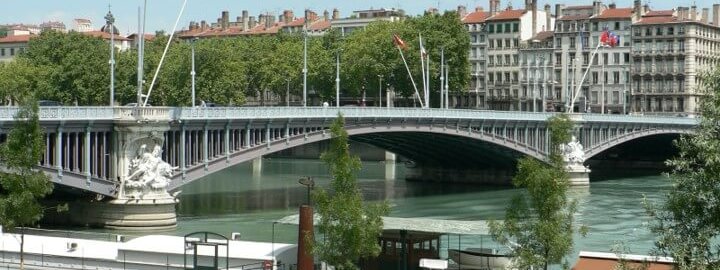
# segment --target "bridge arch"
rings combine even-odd
[[[346,123],[346,130],[351,139],[359,139],[359,141],[371,144],[410,158],[417,158],[441,153],[443,150],[431,149],[424,149],[418,145],[423,143],[416,141],[406,149],[387,147],[398,142],[396,135],[395,140],[378,141],[371,135],[410,134],[420,134],[416,140],[432,137],[436,139],[451,140],[462,143],[466,141],[468,149],[475,149],[490,146],[489,152],[496,153],[503,151],[510,154],[506,157],[514,160],[519,156],[530,156],[541,160],[545,158],[546,140],[529,139],[530,134],[541,133],[540,137],[546,137],[544,126],[535,125],[532,132],[527,128],[505,126],[501,129],[494,130],[468,125],[462,129],[457,126],[450,128],[433,124],[410,124],[404,121],[400,121],[392,123],[373,125]],[[188,167],[185,172],[176,174],[170,186],[170,190],[175,190],[186,184],[229,167],[266,155],[292,148],[331,139],[330,129],[325,128],[309,132],[275,139],[234,152],[228,155],[210,160],[205,164],[198,164]],[[464,163],[471,162],[473,157],[462,153],[443,153],[444,157],[455,156],[454,162]],[[442,161],[442,157],[432,161]],[[476,143],[483,143],[482,147]]]
[[[659,128],[657,129],[650,129],[638,130],[621,134],[602,141],[591,146],[585,149],[585,159],[588,160],[612,148],[620,145],[624,143],[648,137],[659,135],[678,135],[691,134],[693,130],[683,129],[665,129]]]

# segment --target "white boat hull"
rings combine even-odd
[[[494,270],[498,269],[510,269],[512,257],[505,255],[492,253],[492,251],[487,249],[470,249],[466,250],[448,249],[449,258],[459,265],[464,269],[490,269]]]

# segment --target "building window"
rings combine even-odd
[[[488,80],[490,83],[494,83],[494,73],[488,73]]]
[[[497,24],[497,33],[502,33],[503,31],[503,24]]]
[[[562,38],[556,38],[555,47],[557,48],[561,48],[562,40]]]
[[[672,27],[668,27],[667,31],[668,35],[674,35],[674,28]]]
[[[645,32],[645,36],[651,36],[651,29],[650,27],[646,27],[644,28]]]
[[[630,62],[630,53],[624,53],[624,62],[625,64],[629,64]]]
[[[598,72],[592,72],[592,83],[594,84],[598,84],[599,82]]]
[[[604,65],[608,65],[608,53],[604,53],[602,54],[603,58],[603,63]]]
[[[614,73],[613,71],[613,80],[614,84],[619,84],[620,82],[620,73],[619,71],[615,71]]]
[[[14,48],[10,48],[10,56],[14,56],[15,54],[15,49]]]
[[[663,35],[663,27],[657,27],[656,30],[656,35],[659,36]]]
[[[583,65],[588,65],[589,63],[589,53],[585,52],[587,53],[583,53]]]
[[[556,53],[555,56],[555,58],[556,62],[555,60],[556,65],[561,65],[562,63],[562,58],[560,53]]]
[[[620,53],[614,53],[613,56],[613,63],[617,65],[618,64],[620,64]]]
[[[514,55],[512,56],[513,62],[512,61],[513,65],[518,65],[518,57],[517,55]]]
[[[495,31],[495,25],[493,24],[489,24],[489,33],[494,33]]]
[[[593,22],[592,25],[592,31],[598,31],[598,22]]]
[[[615,22],[614,25],[614,30],[621,30],[621,26],[620,22]]]
[[[519,32],[519,23],[514,23],[513,26],[513,32],[515,33]]]
[[[505,33],[510,33],[511,31],[511,26],[508,22],[504,27],[505,27]]]
[[[513,40],[513,44],[515,48],[518,48],[519,46],[519,40],[518,38],[514,38]]]
[[[0,51],[0,56],[5,56],[6,52],[5,54],[5,48],[1,48]]]
[[[511,44],[510,39],[504,39],[504,48],[511,48]]]
[[[574,37],[570,37],[570,44],[569,42],[570,48],[575,48],[576,46],[576,38]]]

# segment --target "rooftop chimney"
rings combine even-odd
[[[242,13],[242,23],[243,30],[247,30],[249,27],[248,15],[248,11],[247,10],[243,10]]]
[[[617,3],[614,2],[610,3],[608,7],[611,9],[615,9],[616,8],[616,4]]]
[[[194,21],[190,21],[189,26],[189,31],[193,31],[194,30],[194,26],[195,22]]]
[[[255,16],[249,16],[248,19],[248,29],[251,29],[256,27],[257,25],[257,23],[255,19]]]
[[[484,10],[484,8],[480,6],[479,6],[475,8],[475,12],[483,12]]]
[[[340,13],[338,9],[336,8],[334,8],[332,12],[332,20],[335,20],[340,19]]]
[[[720,23],[720,4],[713,4],[712,8],[713,10],[713,25],[717,27]]]
[[[701,22],[705,24],[707,24],[709,21],[709,8],[703,8],[702,11],[701,18]]]
[[[634,0],[633,9],[633,13],[635,21],[639,21],[641,18],[643,14],[643,13],[640,0]]]
[[[490,16],[494,15],[497,11],[497,7],[495,3],[496,3],[495,0],[489,0],[489,10]]]
[[[462,18],[466,16],[467,14],[467,10],[465,6],[463,5],[458,5],[457,8],[457,13],[460,18]]]
[[[222,20],[221,27],[224,29],[228,27],[229,25],[229,11],[222,11]]]
[[[695,5],[693,5],[692,7],[691,5],[690,14],[690,18],[688,18],[692,21],[696,21],[697,19],[697,9]]]
[[[325,21],[329,21],[330,19],[329,11],[328,10],[324,10],[323,14],[323,18]]]
[[[200,29],[202,30],[206,30],[207,28],[207,22],[204,20],[201,21]]]
[[[602,3],[599,1],[595,0],[594,2],[593,0],[593,15],[596,16],[600,14],[602,10],[601,11]]]
[[[284,21],[285,23],[289,23],[294,20],[294,15],[292,11],[293,10],[284,10],[283,13]]]
[[[555,7],[555,13],[556,19],[557,19],[563,16],[563,14],[564,4],[556,4]]]
[[[258,24],[265,27],[266,27],[266,16],[265,14],[261,14],[259,15]]]
[[[551,7],[549,4],[545,4],[544,9],[545,14],[546,18],[545,26],[544,27],[544,31],[549,31],[553,28],[552,23]]]
[[[537,17],[537,0],[526,0],[526,5],[525,9],[528,10],[532,12],[532,22],[531,20],[532,26],[532,35],[530,36],[535,36],[537,33],[538,18]]]

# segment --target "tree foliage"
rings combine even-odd
[[[547,163],[528,157],[519,160],[517,173],[513,180],[513,184],[517,187],[525,188],[526,192],[513,198],[507,208],[504,221],[490,221],[490,232],[494,239],[502,244],[511,247],[513,255],[517,258],[515,266],[519,269],[527,269],[531,267],[540,267],[547,270],[550,265],[560,264],[565,256],[572,252],[573,236],[573,215],[576,211],[576,202],[568,200],[566,193],[569,186],[569,178],[560,151],[560,145],[570,142],[572,127],[572,123],[565,114],[550,118],[548,123],[551,135],[551,153]]]
[[[332,124],[331,129],[333,138],[329,150],[323,153],[321,157],[329,167],[332,178],[330,186],[332,194],[322,189],[317,189],[313,194],[320,220],[318,226],[319,233],[323,234],[323,240],[316,240],[312,246],[313,253],[326,262],[340,270],[351,269],[358,269],[356,262],[362,258],[378,256],[380,249],[377,239],[381,234],[383,225],[381,217],[388,213],[389,209],[386,203],[364,205],[361,192],[358,186],[356,176],[361,167],[360,158],[349,153],[348,135],[344,128],[344,118],[340,114]]]
[[[650,230],[657,235],[656,244],[657,251],[664,255],[673,257],[679,269],[720,269],[720,245],[718,241],[720,234],[720,91],[720,71],[716,70],[703,76],[706,95],[701,99],[700,110],[702,115],[699,126],[692,135],[685,135],[675,142],[680,154],[666,163],[672,168],[670,178],[673,184],[664,203],[658,206],[646,203],[647,212],[655,218]]]
[[[27,98],[21,101],[22,105],[15,117],[15,124],[7,137],[7,141],[0,146],[0,162],[5,169],[0,174],[0,211],[0,224],[11,230],[18,226],[23,227],[34,224],[42,218],[45,209],[39,201],[52,192],[53,186],[46,175],[36,167],[44,153],[45,148],[43,131],[40,126],[39,122],[37,101]],[[22,235],[20,252],[21,256],[21,269],[24,262],[24,232]]]
[[[420,70],[418,33],[422,33],[431,61],[431,79],[433,95],[437,95],[439,84],[440,47],[444,48],[450,71],[450,88],[456,90],[467,89],[469,37],[458,16],[453,11],[442,15],[428,15],[409,18],[396,22],[376,22],[343,37],[335,28],[322,36],[308,36],[308,92],[325,101],[335,100],[335,60],[339,52],[341,59],[341,96],[359,98],[364,91],[368,96],[378,96],[379,75],[383,76],[383,90],[391,85],[399,96],[411,96],[414,91],[399,54],[392,42],[392,34],[399,34],[409,46],[405,54],[416,81],[420,83]],[[303,38],[301,33],[281,33],[271,36],[248,36],[202,39],[195,42],[196,86],[196,103],[201,100],[226,105],[242,105],[248,97],[262,97],[269,94],[284,97],[288,90],[295,100],[302,96],[303,80]],[[20,88],[28,92],[33,92],[38,99],[56,100],[69,105],[107,105],[109,101],[109,44],[100,38],[72,32],[45,31],[29,41],[27,52],[16,58],[20,63],[0,68],[0,84],[16,84],[9,88],[2,88],[7,99],[13,99],[13,89]],[[178,39],[172,42],[154,86],[149,103],[156,106],[190,106],[191,86],[191,42]],[[137,101],[137,49],[115,52],[115,100],[121,104]],[[143,88],[145,94],[151,83],[169,36],[161,33],[154,40],[146,42],[143,77],[145,81]]]

